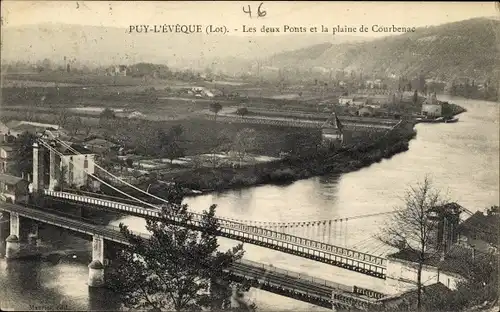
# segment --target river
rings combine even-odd
[[[482,210],[490,206],[499,204],[499,103],[441,96],[439,100],[448,100],[466,108],[467,112],[460,115],[460,122],[453,124],[417,124],[417,138],[412,140],[408,151],[355,172],[337,176],[317,177],[299,181],[287,186],[259,186],[248,189],[188,198],[186,202],[192,209],[200,211],[207,208],[213,203],[217,204],[217,214],[229,218],[278,222],[311,221],[349,217],[389,211],[401,203],[401,197],[410,185],[420,181],[427,175],[446,197],[473,211]],[[86,285],[87,269],[85,264],[68,258],[56,265],[29,261],[7,263],[0,258],[0,309],[27,309],[30,305],[42,307],[64,307],[68,309],[116,309],[116,304],[104,299],[109,297],[105,291],[89,291]],[[251,245],[245,244],[245,258],[343,283],[377,289],[383,289],[383,281],[324,264]],[[376,241],[369,238],[378,231],[388,216],[380,216],[351,220],[334,243],[365,249],[375,247]],[[325,309],[252,288],[249,295],[261,311],[270,310],[308,310],[321,311]],[[136,230],[144,230],[144,220],[132,217],[128,217],[115,223],[124,222]],[[220,238],[221,248],[228,248],[237,242]],[[391,250],[382,248],[385,253]]]

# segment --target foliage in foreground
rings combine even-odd
[[[118,253],[116,262],[117,266],[111,274],[110,285],[126,307],[133,309],[142,309],[186,311],[200,311],[204,309],[217,310],[232,310],[231,299],[234,293],[241,298],[242,292],[249,290],[248,286],[231,282],[230,274],[227,270],[234,262],[242,258],[244,252],[241,244],[225,252],[217,251],[218,246],[216,234],[220,228],[215,216],[215,205],[211,206],[208,211],[203,212],[201,219],[202,232],[173,224],[170,220],[174,219],[182,223],[188,223],[193,220],[193,215],[189,213],[187,205],[181,204],[180,196],[170,203],[163,206],[160,218],[156,220],[147,220],[146,228],[151,235],[149,239],[137,235],[131,232],[126,225],[120,224],[121,233],[129,240],[130,245]],[[253,311],[255,306],[239,303],[238,311]]]

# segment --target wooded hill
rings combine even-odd
[[[431,27],[419,28],[413,33],[391,36],[369,42],[336,44],[328,43],[316,45],[292,51],[277,54],[266,60],[265,64],[280,67],[299,68],[306,69],[319,66],[320,67],[349,70],[371,74],[389,75],[391,74],[411,76],[422,74],[429,78],[435,78],[445,81],[450,81],[454,79],[469,78],[481,83],[489,79],[498,81],[499,67],[500,21],[486,18],[478,18]]]

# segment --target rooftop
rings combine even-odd
[[[422,294],[424,298],[429,295],[434,296],[446,296],[448,295],[453,291],[440,282],[438,282],[433,284],[425,286],[422,287]],[[388,296],[380,299],[381,302],[388,301],[395,299],[400,299],[398,298],[404,297],[406,298],[416,296],[417,293],[417,289],[413,289],[403,293],[391,296]]]
[[[453,245],[445,256],[444,260],[441,260],[439,253],[428,257],[424,263],[424,264],[438,268],[445,271],[458,274],[464,277],[468,275],[470,262],[473,261],[473,254],[472,249],[458,245]],[[413,262],[417,262],[418,258],[418,254],[409,250],[401,250],[393,254],[388,255],[387,258],[398,259]]]
[[[481,239],[493,245],[498,246],[499,237],[500,221],[500,216],[497,214],[485,215],[481,212],[477,212],[460,224],[458,228],[459,233],[466,236],[474,237],[478,239]]]
[[[109,147],[113,147],[117,145],[117,144],[101,138],[95,138],[84,142],[85,145],[94,146]]]
[[[65,155],[86,154],[93,154],[93,152],[84,146],[83,145],[69,142],[65,142],[66,144],[67,145],[63,145],[59,144],[55,145],[52,143],[51,145],[56,147],[57,150],[61,153]]]
[[[0,120],[0,133],[5,134],[9,132],[9,128],[2,122]]]
[[[15,149],[11,146],[7,145],[3,145],[1,146],[0,147],[0,148],[8,152],[10,152],[14,150]]]

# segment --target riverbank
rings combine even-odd
[[[313,153],[300,156],[294,156],[275,161],[242,168],[201,168],[179,173],[165,174],[158,176],[160,180],[174,182],[186,190],[201,190],[193,195],[186,191],[187,196],[194,196],[208,193],[239,189],[266,184],[287,184],[302,179],[329,174],[341,174],[355,171],[394,155],[408,150],[409,141],[416,136],[416,132],[413,128],[414,124],[409,122],[403,126],[370,143],[363,142],[341,148],[335,151],[319,149]],[[166,197],[169,190],[159,185],[151,185],[150,193],[162,197]],[[148,185],[154,181],[147,181]]]
[[[445,101],[444,103],[443,101],[442,115],[446,117],[452,117],[460,114],[467,111],[465,108],[456,104]]]

